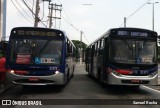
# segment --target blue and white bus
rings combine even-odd
[[[26,85],[65,85],[73,76],[75,68],[75,47],[74,45],[65,34],[65,33],[59,30],[53,29],[44,28],[22,27],[12,28],[11,32],[8,45],[7,58],[7,70],[8,68],[7,76],[7,80],[15,84]]]
[[[100,37],[88,46],[86,50],[86,70],[90,76],[94,76],[96,78],[101,82],[102,82],[113,85],[142,85],[140,84],[156,85],[158,81],[157,82],[158,74],[157,76],[158,71],[157,52],[157,34],[156,32],[144,29],[136,28],[114,28],[105,33]]]

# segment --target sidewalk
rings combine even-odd
[[[0,93],[4,92],[6,90],[11,87],[11,84],[7,83],[6,78],[6,74],[1,72],[0,73]]]

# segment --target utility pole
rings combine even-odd
[[[55,26],[56,24],[56,19],[61,19],[61,14],[62,8],[61,10],[62,4],[60,5],[54,4],[52,3],[51,5],[49,1],[49,3],[49,8],[50,16],[48,16],[49,18],[49,28],[51,28],[53,26],[52,19],[55,19]],[[60,13],[60,17],[57,17],[56,14],[57,11],[61,12]],[[55,12],[55,16],[53,16],[53,9]]]
[[[82,37],[83,33],[84,32],[80,31],[80,66],[82,63]]]
[[[126,28],[126,17],[124,17],[124,28]]]
[[[81,30],[80,35],[80,36],[81,48],[82,50],[82,38],[83,32]]]
[[[0,0],[0,42],[1,40],[5,41],[6,37],[6,8],[7,0]]]
[[[39,4],[39,0],[36,0],[36,5],[35,14],[35,18],[34,27],[38,27],[39,17],[38,18],[39,14],[40,7]]]
[[[147,3],[152,5],[152,29],[154,32],[154,5],[160,2],[154,2],[152,3]]]
[[[2,20],[1,15],[3,15],[1,8],[2,10],[1,6],[2,8],[2,0],[0,0],[0,39],[2,35]]]
[[[51,8],[48,9],[50,9],[50,13],[49,22],[49,28],[51,28],[53,23],[52,23],[53,11],[53,6],[54,4],[53,3],[49,5],[51,5]]]

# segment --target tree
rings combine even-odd
[[[72,40],[72,41],[74,44],[77,50],[76,51],[76,57],[77,59],[80,58],[80,50],[82,47],[82,61],[84,61],[85,56],[84,58],[85,53],[84,55],[85,51],[85,49],[87,46],[85,43],[78,40]]]
[[[77,49],[82,48],[85,49],[87,45],[85,43],[78,40],[72,40],[72,41]],[[82,46],[83,47],[81,47],[81,46]]]

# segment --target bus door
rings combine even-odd
[[[106,70],[107,71],[106,69],[109,64],[109,57],[110,49],[109,51],[110,43],[109,38],[105,38],[104,43],[103,57],[103,74],[102,72],[103,76],[103,80],[107,80],[107,76],[108,77]]]
[[[91,65],[90,74],[93,74],[94,62],[94,55],[95,49],[95,45],[93,45],[91,49]]]

